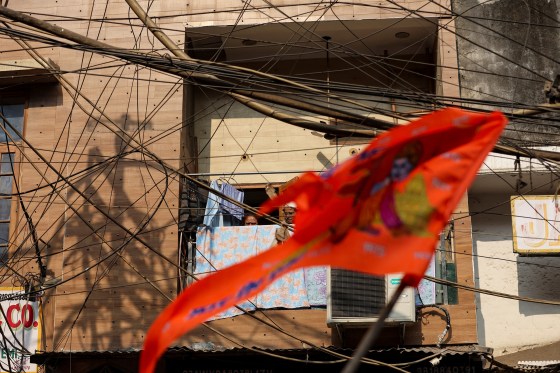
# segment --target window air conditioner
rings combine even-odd
[[[327,278],[327,324],[331,326],[336,324],[357,327],[377,321],[379,315],[391,296],[398,286],[402,275],[394,274],[378,277],[352,271],[330,268]],[[406,287],[385,322],[390,323],[416,322],[415,297],[414,288]]]

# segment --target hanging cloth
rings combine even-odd
[[[208,193],[208,196],[203,223],[206,226],[210,227],[214,227],[223,226],[223,217],[220,211],[220,202],[223,199],[210,191],[213,190],[220,191],[220,187],[217,181],[212,181],[210,185],[210,189]]]
[[[213,189],[232,198],[234,198],[224,192],[223,186],[228,185],[236,191],[240,193],[241,203],[243,200],[244,193],[238,191],[232,186],[225,183],[221,186],[216,180],[211,182],[210,187],[212,189],[208,192],[208,196],[203,223],[205,226],[212,227],[233,226],[240,225],[243,215],[243,211],[240,207],[239,210],[235,215],[225,209],[224,203],[229,206],[228,203],[232,206],[237,207],[230,202],[225,200],[212,192]],[[229,191],[229,187],[225,189]]]
[[[220,203],[220,207],[227,212],[234,216],[237,220],[242,220],[244,215],[243,208],[240,207],[229,201],[230,200],[221,199]],[[224,182],[221,186],[221,192],[228,197],[237,201],[243,204],[244,196],[244,192],[238,190],[230,184]]]

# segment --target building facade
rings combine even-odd
[[[68,352],[140,350],[150,323],[184,286],[195,263],[205,262],[196,244],[197,231],[206,211],[207,186],[213,181],[230,184],[244,193],[246,204],[254,208],[268,198],[267,187],[278,192],[303,170],[322,172],[362,150],[369,139],[350,136],[327,136],[307,124],[312,122],[339,130],[365,129],[335,119],[328,110],[348,113],[393,125],[403,124],[415,116],[440,106],[435,97],[459,98],[455,24],[449,1],[411,1],[309,4],[297,1],[239,3],[231,1],[186,3],[177,1],[140,3],[168,36],[194,59],[215,62],[178,75],[181,66],[124,3],[59,0],[53,3],[23,0],[7,7],[60,27],[58,36],[23,27],[11,19],[4,28],[0,59],[1,102],[6,123],[14,122],[21,135],[4,140],[2,151],[1,177],[12,182],[10,198],[2,197],[10,212],[1,223],[8,240],[2,247],[7,257],[3,275],[4,287],[28,289],[41,305],[38,350],[48,353],[51,360],[36,360],[47,366]],[[327,301],[317,305],[273,305],[252,312],[210,321],[178,341],[187,357],[192,351],[255,347],[274,350],[330,347],[354,349],[366,329],[335,323],[327,325]],[[474,292],[434,286],[432,299],[415,309],[415,322],[393,324],[385,330],[377,348],[432,346],[475,346],[483,343],[478,332]],[[462,285],[474,286],[469,198],[465,194],[442,241],[434,274]],[[244,104],[230,93],[259,94],[267,109]],[[64,40],[66,29],[116,48]],[[282,84],[293,80],[317,90],[289,91],[280,99],[266,96],[289,90]],[[102,358],[113,361],[109,369],[125,371],[137,363],[113,363],[123,355],[107,353]],[[235,86],[212,85],[215,76],[237,82]],[[83,371],[102,369],[107,361],[101,360]],[[298,119],[289,124],[277,112]],[[234,245],[224,250],[238,252]],[[191,184],[194,177],[202,184]]]
[[[515,154],[491,156],[469,193],[469,208],[472,215],[474,266],[476,287],[522,297],[528,301],[481,294],[477,295],[478,340],[481,344],[494,347],[496,356],[558,342],[560,336],[555,326],[559,316],[558,307],[559,293],[557,289],[559,261],[555,252],[554,223],[551,222],[550,237],[545,237],[544,231],[523,233],[515,230],[515,222],[523,218],[512,209],[512,200],[533,200],[534,196],[555,196],[558,183],[553,159],[557,150],[558,134],[555,126],[556,114],[519,117],[524,108],[557,102],[547,86],[551,86],[558,73],[558,51],[547,47],[558,39],[558,1],[513,3],[505,1],[483,3],[475,1],[455,1],[454,11],[464,16],[457,20],[461,97],[479,101],[470,103],[470,107],[500,110],[510,115],[511,121],[503,141],[515,149]],[[526,255],[514,251],[518,241],[532,240],[537,237],[546,241],[537,255]],[[534,209],[529,214],[539,219],[533,220],[534,225],[547,227],[543,216]],[[536,303],[530,300],[550,301],[550,304]],[[551,151],[543,159],[541,150]],[[547,219],[555,220],[552,211]],[[558,359],[558,356],[549,356],[548,360]]]

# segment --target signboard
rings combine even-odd
[[[0,288],[0,326],[2,333],[0,336],[0,372],[37,372],[37,365],[30,363],[30,355],[40,348],[40,311],[38,302],[28,301],[28,297],[22,289],[10,288]]]
[[[513,237],[513,246],[514,252],[524,255],[560,255],[560,196],[546,195],[541,195],[537,196],[511,196],[511,202]]]

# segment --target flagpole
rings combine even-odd
[[[389,315],[397,301],[406,287],[407,286],[402,280],[398,287],[391,297],[389,301],[380,313],[377,321],[372,324],[362,339],[358,347],[355,351],[353,356],[349,359],[341,373],[354,373],[360,365],[362,359],[367,353],[370,347],[379,336],[384,324],[385,320]]]

